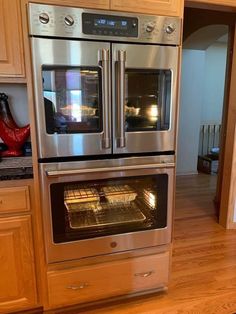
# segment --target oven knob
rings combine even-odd
[[[155,28],[155,24],[153,23],[148,23],[146,26],[146,32],[151,33]]]
[[[165,30],[167,34],[172,34],[175,30],[175,26],[173,24],[169,24],[166,28]]]
[[[72,26],[74,24],[74,20],[73,17],[72,17],[69,15],[67,15],[64,20],[65,24],[68,26]]]
[[[49,20],[50,20],[48,14],[46,13],[41,13],[39,16],[39,21],[43,24],[48,24]]]

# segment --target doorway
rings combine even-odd
[[[206,216],[210,216],[218,221],[221,196],[224,158],[224,131],[226,124],[229,78],[231,38],[235,23],[235,18],[234,14],[209,10],[186,8],[184,18],[184,30],[182,64],[182,75],[180,105],[177,168],[176,219],[182,219]]]

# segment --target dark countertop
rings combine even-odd
[[[0,166],[0,181],[8,180],[12,180],[27,179],[33,178],[32,157],[30,156],[31,157],[26,156],[28,157],[6,157],[1,159]]]

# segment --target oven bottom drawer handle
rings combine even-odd
[[[141,277],[145,278],[150,276],[156,272],[152,270],[152,271],[145,272],[139,273],[135,273],[135,276],[140,277]]]
[[[87,283],[81,283],[77,285],[71,285],[66,287],[67,289],[72,290],[78,290],[83,289],[89,286],[89,284]]]

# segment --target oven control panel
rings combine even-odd
[[[29,3],[29,14],[30,36],[41,36],[54,37],[84,39],[107,40],[108,41],[139,42],[174,45],[179,45],[181,38],[181,19],[172,17],[157,16],[135,15],[129,13],[111,12],[113,11],[91,10],[67,7]]]
[[[108,36],[131,37],[138,38],[138,18],[134,17],[120,16],[88,13],[83,12],[82,15],[82,30],[84,34],[99,35]]]

